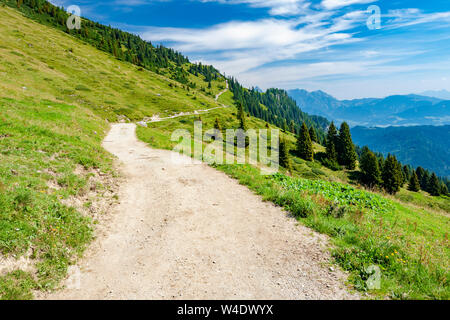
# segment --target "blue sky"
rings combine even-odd
[[[112,0],[108,1],[72,0],[52,0],[56,5],[79,5],[85,17],[138,34],[144,39],[178,49],[192,60],[212,64],[228,75],[233,75],[246,86],[277,87],[286,89],[301,88],[309,90],[322,90],[342,99],[368,97],[381,97],[393,94],[419,93],[428,90],[450,90],[450,0],[207,0]],[[376,29],[366,26],[374,11],[367,11],[370,5],[378,6],[381,13],[381,27]]]

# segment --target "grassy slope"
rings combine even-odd
[[[9,211],[14,215],[2,217],[1,223],[15,223],[24,207],[22,201],[31,198],[35,212],[25,223],[36,228],[22,236],[20,232],[9,232],[3,238],[18,245],[6,245],[2,252],[19,254],[39,244],[33,235],[40,233],[45,236],[58,229],[37,223],[44,218],[40,197],[45,197],[44,203],[54,203],[62,212],[71,211],[73,218],[71,222],[83,235],[69,232],[69,222],[63,221],[57,228],[68,228],[67,234],[76,236],[76,242],[58,244],[61,252],[80,253],[91,236],[91,222],[72,210],[60,205],[59,198],[82,191],[87,179],[73,174],[76,164],[109,170],[110,160],[99,148],[106,129],[105,118],[115,122],[120,114],[136,121],[159,112],[163,116],[178,112],[217,106],[213,97],[225,83],[213,82],[212,94],[205,94],[200,91],[186,90],[176,83],[158,75],[119,61],[64,34],[24,19],[15,11],[0,7],[0,14],[4,17],[0,22],[0,88],[3,97],[0,106],[2,123],[0,137],[1,147],[25,162],[18,170],[12,167],[13,162],[2,153],[0,160],[1,194],[9,204],[18,204]],[[246,166],[225,166],[220,168],[265,197],[295,212],[305,206],[314,213],[300,219],[303,223],[332,236],[336,246],[335,257],[340,264],[353,272],[355,283],[363,289],[364,268],[369,263],[376,263],[384,267],[382,295],[389,293],[396,297],[427,297],[448,298],[448,281],[443,279],[441,271],[448,267],[448,217],[421,207],[448,208],[448,198],[436,201],[426,195],[415,195],[403,190],[397,198],[414,197],[414,205],[394,202],[391,212],[379,214],[371,211],[365,212],[362,219],[355,219],[356,211],[350,208],[344,217],[338,219],[325,214],[330,203],[313,194],[282,191],[277,181],[268,181],[255,170]],[[30,287],[52,287],[64,273],[67,265],[72,259],[61,253],[52,256],[52,239],[35,261],[42,272],[37,279],[29,274],[17,272],[0,279],[0,295],[7,298],[28,297]],[[146,128],[138,127],[138,136],[152,146],[171,149],[176,144],[169,139],[173,129],[185,128],[191,131],[193,122],[197,117],[191,116],[153,124]],[[346,172],[334,172],[316,163],[294,158],[295,176],[351,183]],[[424,272],[399,272],[397,265],[376,260],[373,252],[393,254],[393,247],[414,267],[419,256],[425,266]],[[201,116],[206,129],[212,128],[215,118],[219,117],[223,128],[237,128],[236,108],[214,110]],[[46,167],[61,168],[60,175],[63,188],[56,195],[45,187],[46,181],[53,178],[39,173],[35,187],[35,172]],[[45,136],[30,140],[30,153],[24,153],[25,148],[19,146],[25,139],[30,125]],[[21,179],[31,194],[23,198],[17,184],[7,179]],[[259,119],[249,118],[249,128],[263,128],[266,124]],[[219,103],[232,104],[232,95],[228,92],[220,97]],[[58,148],[64,156],[54,158],[50,164],[47,157]],[[429,266],[440,266],[441,275],[430,276]],[[208,86],[202,79],[195,79],[199,88]],[[79,143],[92,147],[79,151]],[[293,145],[295,138],[289,134],[287,138]],[[394,235],[386,240],[387,232]],[[44,272],[58,266],[57,270]],[[70,142],[60,145],[61,140]],[[9,230],[19,229],[12,225]],[[10,172],[19,172],[17,177]]]
[[[186,90],[178,83],[148,71],[139,71],[138,67],[117,60],[105,53],[99,51],[66,34],[44,26],[22,17],[18,12],[8,8],[0,8],[2,18],[0,22],[1,37],[0,44],[0,74],[2,79],[0,85],[1,94],[12,98],[33,97],[62,101],[66,103],[88,106],[98,114],[112,121],[116,121],[118,115],[124,115],[133,120],[140,120],[144,117],[158,113],[162,116],[179,112],[216,106],[214,94],[220,91],[217,87],[226,83],[222,80],[213,82],[213,95],[207,95],[200,91]],[[204,83],[204,87],[208,86],[205,81],[197,80]]]
[[[132,120],[140,120],[144,117],[159,114],[163,116],[178,112],[218,106],[213,97],[225,84],[224,80],[214,82],[209,95],[197,90],[185,90],[177,83],[148,71],[141,71],[133,65],[121,62],[61,32],[26,19],[17,11],[0,6],[0,104],[0,209],[0,259],[24,256],[32,262],[34,272],[13,271],[9,273],[0,269],[0,298],[9,299],[32,298],[31,289],[47,289],[55,287],[64,276],[68,266],[76,260],[92,237],[93,219],[63,204],[67,199],[85,194],[90,187],[90,175],[77,172],[77,167],[83,166],[86,172],[94,169],[112,176],[111,157],[101,147],[101,143],[108,129],[108,121],[117,121],[119,116],[125,116]],[[197,83],[208,86],[202,79],[196,79]]]

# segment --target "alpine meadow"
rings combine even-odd
[[[134,2],[106,11],[112,4],[90,1],[82,5],[82,18],[64,10],[69,2],[37,0],[0,0],[0,300],[102,299],[171,300],[297,300],[301,299],[450,300],[450,192],[448,148],[448,100],[407,94],[399,87],[399,95],[374,90],[400,80],[394,77],[375,85],[363,78],[379,98],[343,97],[339,100],[321,91],[305,91],[321,85],[334,93],[354,85],[353,93],[359,90],[360,75],[323,72],[331,66],[324,60],[336,44],[336,61],[343,50],[371,52],[369,47],[340,48],[359,44],[353,39],[337,44],[349,30],[340,30],[317,40],[323,30],[317,15],[344,19],[330,29],[353,23],[349,19],[366,11],[368,3],[386,6],[385,1],[362,1],[334,6],[332,1],[293,1],[288,11],[269,1],[179,1],[180,8],[202,8],[198,15],[225,10],[210,27],[190,22],[194,27],[164,16],[147,28],[142,20],[132,26],[126,16],[138,17],[137,11],[163,9],[177,15],[176,1]],[[249,50],[239,46],[252,31],[257,34],[256,46],[267,35],[281,49],[274,54],[269,48]],[[417,12],[413,10],[387,25],[389,35],[413,22],[403,21]],[[378,75],[386,66],[357,61],[354,68],[362,74],[366,68]],[[289,42],[283,33],[297,12],[301,23],[287,33],[301,42]],[[404,51],[394,49],[385,57],[367,53],[368,58],[395,59]],[[248,21],[236,13],[240,7],[242,12],[266,15]],[[80,27],[69,28],[71,19],[79,19]],[[257,22],[270,23],[257,32]],[[350,62],[336,66],[353,70]],[[367,30],[365,16],[357,21]],[[271,32],[271,27],[280,32],[280,40]],[[397,14],[393,5],[387,16]],[[349,13],[343,10],[363,4]],[[318,47],[322,41],[330,41],[326,47]],[[427,19],[428,7],[420,12]],[[242,34],[232,28],[237,22]],[[302,68],[294,65],[308,63]]]

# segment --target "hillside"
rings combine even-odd
[[[99,50],[60,30],[34,22],[13,9],[0,6],[0,93],[0,205],[5,208],[0,217],[0,297],[7,299],[33,298],[33,291],[47,291],[58,287],[69,269],[83,254],[104,219],[109,219],[124,195],[116,190],[124,184],[117,175],[124,173],[113,165],[113,156],[101,146],[110,128],[109,122],[136,122],[158,115],[162,117],[187,112],[191,115],[150,123],[137,129],[137,137],[154,148],[172,149],[176,143],[170,139],[174,129],[184,128],[192,132],[194,121],[201,120],[205,131],[213,128],[217,118],[223,130],[240,126],[233,92],[228,91],[215,100],[215,96],[225,88],[225,78],[208,79],[200,73],[189,75],[192,87],[170,78],[170,72],[159,68],[158,73],[119,59],[112,54]],[[265,177],[252,165],[211,165],[247,186],[265,200],[287,210],[297,221],[290,219],[290,233],[296,222],[325,235],[330,244],[332,261],[350,274],[349,282],[355,289],[383,298],[405,299],[410,298],[449,299],[448,197],[431,197],[423,192],[412,193],[403,188],[397,196],[389,196],[380,191],[363,189],[355,177],[359,171],[330,170],[317,161],[305,161],[294,155],[295,135],[287,130],[282,135],[290,149],[293,169],[291,173],[282,168],[279,174]],[[157,197],[143,187],[135,200],[131,195],[122,205],[140,201],[158,201],[167,195],[163,191],[181,192],[185,188],[199,188],[200,200],[194,204],[213,216],[221,208],[219,221],[208,217],[208,223],[223,226],[235,217],[237,226],[245,226],[249,236],[268,232],[275,237],[280,235],[268,218],[254,219],[253,212],[269,206],[247,190],[231,188],[236,194],[215,191],[216,200],[232,198],[231,205],[239,206],[239,215],[233,216],[234,210],[218,202],[206,202],[209,188],[217,188],[214,181],[196,181],[197,176],[182,177],[182,169],[172,176],[164,174],[166,163],[157,164],[164,159],[152,153],[142,155],[125,142],[128,152],[118,152],[124,162],[132,158],[140,165],[154,167],[161,179],[168,177],[160,190],[153,180],[147,184],[162,194]],[[212,241],[201,232],[190,242],[180,241],[181,230],[195,231],[202,219],[188,219],[199,208],[194,206],[191,213],[183,211],[183,202],[177,198],[165,200],[171,213],[187,215],[165,217],[166,208],[158,209],[158,225],[171,232],[152,233],[155,237],[170,234],[162,243],[177,241],[184,245],[192,243],[207,245]],[[268,252],[265,244],[261,251],[274,254],[271,265],[290,270],[289,275],[298,281],[296,261],[312,262],[309,255],[300,260],[298,249],[298,235],[291,234],[292,238],[280,238],[281,245]],[[136,216],[131,215],[123,224],[135,232],[139,251],[148,239],[137,235],[151,230]],[[367,283],[371,265],[379,266],[382,271],[381,288],[372,290]],[[248,268],[264,259],[255,253],[253,240],[233,244],[240,251],[245,243],[247,252],[255,255],[255,259],[239,264]],[[244,113],[247,128],[276,128],[273,124]],[[230,241],[220,242],[220,248],[209,252],[229,251],[230,242],[237,238],[234,228],[227,228]],[[199,275],[195,264],[184,263],[186,275]],[[200,256],[200,261],[209,269],[221,262]],[[127,259],[131,252],[126,247],[117,257]],[[253,199],[256,209],[250,211],[245,199]],[[155,176],[143,176],[133,175],[142,181],[152,180]],[[324,147],[314,143],[315,153],[324,152]],[[164,252],[160,261],[175,261]],[[139,170],[130,160],[124,167]],[[309,252],[309,242],[300,249]],[[157,261],[154,268],[167,266]],[[121,278],[121,282],[134,282],[129,278]],[[233,289],[239,288],[243,281],[238,281]],[[281,215],[272,215],[280,219],[289,219]],[[270,212],[282,213],[279,207]],[[305,118],[320,126],[313,118]],[[185,70],[193,66],[186,62]],[[270,272],[266,279],[273,281]],[[252,90],[242,89],[250,95]]]
[[[321,91],[307,92],[309,91],[296,89],[287,91],[305,112],[321,115],[338,122],[346,121],[352,126],[387,126],[392,125],[399,126],[422,125],[444,125],[450,123],[449,110],[450,101],[444,101],[440,99],[432,97],[416,95],[400,95],[390,96],[382,99],[378,98],[374,98],[347,100],[339,100]]]
[[[420,166],[435,172],[441,176],[446,177],[450,177],[450,126],[423,126],[401,127],[375,128],[355,127],[351,129],[352,135],[355,143],[361,146],[367,145],[371,149],[382,153],[386,155],[389,153],[396,155],[400,161],[412,165],[416,167]]]

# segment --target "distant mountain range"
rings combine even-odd
[[[388,153],[395,154],[402,163],[413,165],[415,167],[420,166],[435,172],[443,177],[450,177],[450,125],[444,126],[422,126],[375,128],[369,128],[357,126],[351,129],[352,137],[356,145],[363,146],[367,145],[371,149],[382,153],[386,155]]]
[[[352,126],[400,126],[423,125],[443,125],[450,124],[450,100],[445,100],[429,96],[412,94],[410,95],[395,95],[384,98],[372,98],[348,100],[339,100],[321,90],[310,92],[302,89],[288,90],[289,95],[294,99],[302,110],[307,113],[321,115],[337,122],[347,121]],[[438,91],[443,97],[446,91]]]
[[[450,100],[450,92],[445,90],[442,90],[438,91],[426,91],[420,94],[421,95],[426,96],[433,97],[445,100]]]

